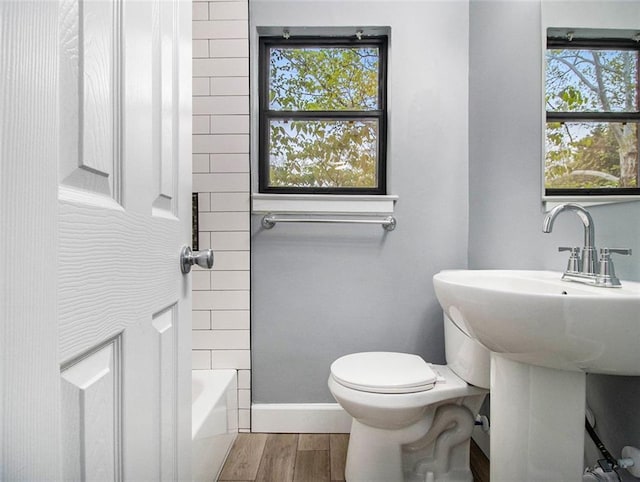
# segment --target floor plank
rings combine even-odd
[[[219,482],[341,482],[345,480],[344,473],[349,434],[272,434],[252,433],[250,434],[239,434],[220,475]],[[470,464],[474,482],[489,482],[489,461],[476,444],[471,440]]]
[[[306,450],[329,450],[329,434],[300,434],[299,439],[298,446],[297,450],[301,451]]]
[[[220,474],[219,481],[251,481],[255,480],[267,439],[267,434],[253,434],[239,433]]]
[[[293,482],[330,482],[329,450],[302,450],[297,452]]]
[[[258,472],[255,478],[256,482],[291,482],[293,478],[298,441],[298,434],[269,434],[267,440]]]
[[[489,460],[478,446],[472,438],[471,442],[470,455],[470,466],[473,476],[475,482],[489,482],[490,469]]]
[[[330,434],[330,471],[331,481],[345,481],[345,475],[344,475],[349,434]]]

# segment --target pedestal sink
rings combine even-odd
[[[621,288],[600,288],[560,280],[562,273],[545,271],[479,270],[449,270],[434,275],[434,285],[437,297],[447,316],[462,329],[492,351],[491,394],[491,482],[536,481],[580,481],[583,467],[585,389],[585,373],[639,376],[640,372],[640,283],[623,281]]]

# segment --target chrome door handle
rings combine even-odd
[[[189,246],[184,246],[181,251],[180,260],[181,270],[184,275],[191,271],[191,267],[195,264],[203,268],[210,269],[213,267],[214,261],[214,257],[213,250],[211,249],[193,252]]]

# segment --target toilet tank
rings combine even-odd
[[[490,379],[490,354],[489,350],[475,340],[470,337],[448,318],[445,313],[444,321],[445,353],[448,367],[469,384],[483,388],[489,389]]]

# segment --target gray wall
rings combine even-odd
[[[270,231],[261,231],[258,216],[252,218],[252,311],[253,401],[260,403],[333,401],[325,385],[330,362],[342,354],[365,350],[400,350],[419,354],[434,362],[443,362],[441,313],[432,290],[431,278],[439,269],[466,267],[477,268],[522,268],[563,270],[567,256],[557,253],[556,246],[582,244],[581,223],[565,213],[556,223],[552,234],[542,234],[541,225],[544,213],[540,199],[541,153],[542,48],[540,4],[538,0],[516,2],[480,0],[465,2],[275,2],[268,0],[251,0],[251,26],[390,26],[390,193],[400,195],[396,213],[399,223],[397,230],[384,236],[379,227],[280,225]],[[588,402],[595,413],[600,434],[615,456],[625,444],[640,446],[640,414],[637,408],[640,381],[631,377],[588,376]],[[596,239],[599,246],[632,247],[637,255],[617,259],[617,272],[622,278],[640,280],[640,202],[589,208],[596,222]],[[597,455],[586,443],[591,464]]]
[[[553,234],[543,234],[540,229],[544,215],[540,198],[542,115],[540,107],[542,96],[541,70],[542,60],[540,1],[515,2],[472,0],[470,6],[469,203],[469,267],[474,269],[491,268],[523,268],[563,270],[567,256],[557,253],[557,245],[579,246],[582,242],[582,226],[578,219],[570,214],[564,214],[555,222]],[[635,378],[589,375],[588,380],[588,403],[595,412],[599,432],[611,452],[618,457],[623,445],[640,446],[640,411],[637,406],[640,393],[640,379]],[[595,221],[597,246],[634,248],[634,257],[617,257],[616,270],[622,279],[640,280],[640,202],[589,207]],[[586,445],[590,463],[594,462],[595,453],[589,440]]]
[[[397,229],[385,235],[379,226],[279,225],[271,231],[260,230],[260,216],[252,216],[252,341],[253,401],[258,403],[331,402],[327,381],[331,361],[344,354],[369,350],[395,350],[419,354],[436,363],[444,363],[442,314],[433,291],[431,277],[443,268],[466,268],[468,231],[468,6],[467,2],[395,1],[362,2],[250,1],[251,28],[277,26],[347,26],[356,27],[379,26],[392,28],[389,55],[389,193],[400,196],[396,206]]]

